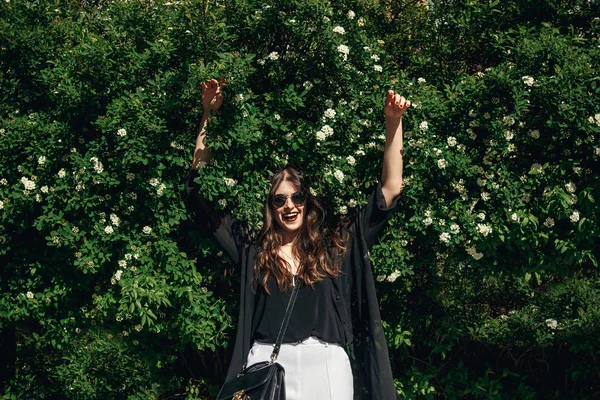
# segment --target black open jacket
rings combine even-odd
[[[388,350],[382,325],[373,275],[369,259],[368,251],[381,233],[398,202],[397,197],[391,205],[386,206],[380,182],[366,204],[347,228],[350,235],[346,245],[346,252],[341,262],[341,273],[338,278],[332,279],[333,289],[332,294],[339,325],[341,326],[344,340],[342,344],[348,351],[353,370],[355,386],[354,391],[356,399],[386,400],[397,399],[397,393],[394,386]],[[257,249],[255,243],[244,234],[230,213],[217,211],[198,193],[198,186],[194,181],[198,172],[191,169],[186,181],[186,197],[199,220],[206,224],[215,238],[236,264],[240,266],[240,303],[237,333],[232,357],[227,376],[227,380],[236,376],[245,366],[248,353],[253,343],[253,335],[252,328],[255,292],[252,280]]]

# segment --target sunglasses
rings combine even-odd
[[[299,191],[289,195],[277,194],[272,197],[272,203],[275,208],[280,208],[284,206],[286,202],[288,197],[290,197],[292,201],[296,206],[300,206],[304,204],[306,200],[306,193]]]

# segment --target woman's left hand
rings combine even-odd
[[[384,106],[384,111],[386,118],[395,119],[401,119],[404,113],[410,106],[411,103],[403,97],[398,94],[395,94],[392,90],[388,90]]]

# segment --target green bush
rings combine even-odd
[[[260,226],[262,205],[271,173],[289,162],[301,165],[328,206],[334,222],[356,214],[377,181],[382,159],[383,133],[382,99],[387,89],[397,90],[414,103],[404,119],[406,187],[400,209],[371,255],[399,393],[403,398],[594,398],[600,391],[597,362],[600,315],[598,257],[600,183],[595,172],[600,156],[599,61],[599,11],[597,1],[323,1],[77,1],[25,0],[0,3],[0,318],[3,398],[210,398],[223,380],[236,316],[237,274],[217,246],[193,225],[181,196],[201,113],[199,82],[214,77],[226,77],[226,103],[207,131],[215,162],[200,171],[202,191],[222,207],[227,207],[255,233]]]

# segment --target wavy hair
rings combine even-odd
[[[281,229],[275,217],[274,208],[272,200],[276,190],[283,181],[288,181],[292,183],[297,191],[303,191],[306,195],[306,201],[304,205],[303,222],[296,236],[293,254],[299,261],[297,276],[302,283],[311,286],[327,277],[336,278],[341,272],[339,268],[339,262],[345,251],[345,241],[339,230],[325,228],[325,210],[322,204],[312,193],[303,173],[291,166],[287,166],[272,176],[271,181],[271,188],[264,207],[263,218],[263,224],[257,238],[257,255],[254,267],[254,279],[258,279],[260,272],[264,273],[262,281],[265,289],[269,294],[267,281],[272,274],[280,290],[289,290],[292,286],[292,280],[291,265],[278,254],[282,241]]]

